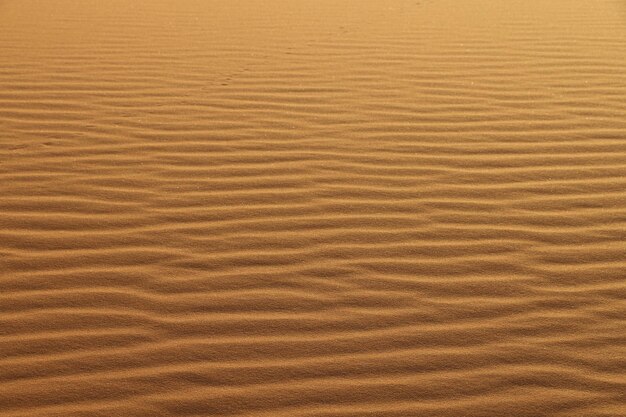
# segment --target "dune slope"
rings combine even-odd
[[[0,417],[186,416],[319,417],[395,416],[448,417],[626,416],[626,7],[622,1],[529,0],[313,1],[86,0],[0,1]]]

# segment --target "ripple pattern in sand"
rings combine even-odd
[[[382,1],[263,2],[259,1],[0,1],[0,417],[185,416],[351,416],[519,416],[625,416],[626,405],[626,8],[618,1]]]

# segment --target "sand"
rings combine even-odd
[[[626,5],[623,1],[449,0],[393,1],[9,0],[0,2],[0,417],[157,417],[164,416],[331,417],[451,417],[626,416]]]

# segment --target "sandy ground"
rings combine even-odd
[[[626,3],[619,1],[517,0],[325,1],[0,0],[0,417],[163,417],[167,416],[328,417],[453,417],[626,416]]]

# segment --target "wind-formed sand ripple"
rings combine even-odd
[[[186,416],[309,417],[504,416],[613,417],[626,415],[626,7],[618,1],[317,1],[53,1],[0,1],[0,417]]]

